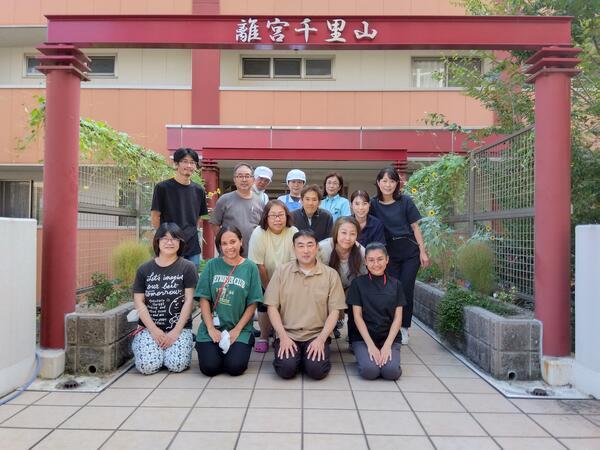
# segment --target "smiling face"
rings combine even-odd
[[[237,189],[243,193],[247,193],[251,188],[254,182],[252,171],[249,167],[245,166],[239,166],[234,175],[234,182]]]
[[[379,276],[383,275],[388,264],[389,258],[382,249],[376,249],[368,252],[365,257],[365,261],[368,271],[375,276]]]
[[[398,183],[394,180],[390,178],[386,173],[377,183],[380,190],[382,194],[386,197],[392,197],[396,189]]]
[[[305,182],[301,180],[291,180],[287,183],[290,190],[290,195],[294,197],[300,197],[300,195],[301,191],[304,186]]]
[[[318,245],[314,237],[306,236],[300,236],[295,239],[294,245],[294,252],[300,266],[303,267],[312,267],[316,262],[316,257],[318,250]]]
[[[225,259],[232,261],[237,261],[239,258],[242,245],[242,242],[235,233],[228,231],[221,236],[220,247],[220,252]]]
[[[329,177],[328,177],[325,182],[325,186],[326,194],[329,196],[333,197],[338,194],[339,191],[341,187],[340,180],[334,175]]]
[[[285,227],[287,222],[285,210],[282,206],[276,204],[272,206],[267,215],[267,222],[269,230],[276,234],[280,234]]]
[[[301,200],[303,208],[306,214],[310,217],[317,211],[320,202],[319,197],[317,193],[309,189],[304,195]]]
[[[346,222],[342,224],[338,229],[336,240],[336,246],[338,246],[342,249],[347,250],[351,249],[356,243],[358,231],[353,223]]]
[[[370,203],[363,198],[360,195],[355,197],[351,204],[352,211],[356,218],[363,219],[367,217],[369,212],[370,207]]]
[[[197,168],[197,164],[192,157],[188,155],[183,158],[178,162],[174,162],[174,167],[178,175],[188,178],[191,177]]]
[[[176,255],[178,251],[181,244],[179,239],[173,237],[170,233],[167,233],[159,239],[159,250],[161,256],[171,256]]]

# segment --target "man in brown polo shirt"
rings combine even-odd
[[[302,370],[312,379],[322,379],[329,373],[331,366],[329,359],[329,350],[330,336],[336,324],[339,311],[346,309],[345,296],[339,276],[336,271],[317,260],[318,245],[313,230],[302,230],[294,234],[293,241],[296,261],[282,265],[274,273],[264,294],[264,304],[268,306],[268,314],[277,335],[274,345],[275,357],[273,363],[276,373],[281,377],[287,379],[292,378]]]

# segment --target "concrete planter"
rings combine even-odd
[[[457,339],[446,342],[459,351],[484,371],[501,380],[531,380],[540,378],[541,323],[535,320],[531,312],[514,306],[517,314],[513,316],[503,317],[479,307],[465,307],[464,318],[464,328],[463,335]],[[415,286],[414,303],[414,315],[431,328],[437,330],[437,305],[446,292],[418,281]]]
[[[77,312],[66,315],[66,372],[95,375],[114,371],[132,357],[130,333],[137,328],[137,324],[128,322],[126,316],[133,308],[133,303],[129,302],[113,309],[102,313],[85,313]]]

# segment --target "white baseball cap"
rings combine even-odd
[[[306,176],[304,172],[298,169],[291,169],[287,174],[286,179],[286,183],[293,180],[302,180],[300,181],[306,182]]]
[[[271,169],[265,166],[257,166],[254,171],[254,177],[257,178],[265,178],[269,180],[270,183],[272,180],[273,173]]]

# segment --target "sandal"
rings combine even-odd
[[[268,351],[269,345],[268,341],[261,339],[257,339],[257,340],[254,347],[254,351],[258,353],[265,353]]]

